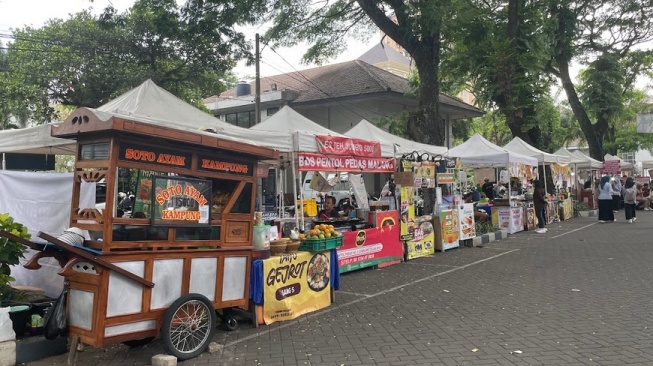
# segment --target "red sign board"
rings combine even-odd
[[[620,160],[607,160],[603,162],[604,166],[603,173],[606,174],[620,174],[621,171],[620,166]]]
[[[313,153],[298,153],[298,163],[299,171],[346,171],[353,172],[357,171],[372,172],[395,172],[395,158],[389,158],[360,157],[350,156],[329,156]]]
[[[368,157],[381,157],[381,147],[379,142],[375,141],[370,141],[352,138],[326,135],[317,135],[316,139],[318,150],[321,153],[335,155],[348,155]]]
[[[382,266],[394,263],[398,263],[403,257],[403,244],[399,238],[400,234],[400,225],[397,224],[393,225],[387,225],[369,229],[353,231],[344,233],[343,246],[337,250],[340,270],[341,273],[377,265]]]

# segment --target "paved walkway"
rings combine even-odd
[[[225,346],[222,352],[202,355],[179,365],[561,365],[653,365],[653,243],[650,239],[653,227],[653,212],[638,211],[639,220],[633,224],[626,223],[620,210],[617,223],[597,223],[597,218],[580,218],[550,225],[547,233],[522,232],[482,247],[457,249],[378,270],[362,270],[342,275],[341,291],[336,292],[336,301],[331,307],[296,320],[257,328],[245,323],[235,332],[218,331],[213,340]],[[88,349],[79,355],[79,365],[149,365],[152,355],[163,352],[160,343],[156,341],[145,347],[133,349],[120,345],[104,349]],[[67,358],[63,355],[29,363],[30,366],[64,365]]]

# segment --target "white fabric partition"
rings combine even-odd
[[[15,220],[28,228],[34,242],[44,242],[35,235],[40,231],[56,236],[68,228],[70,219],[73,173],[63,173],[18,172],[0,170],[0,213],[9,213]],[[37,271],[25,269],[21,265],[12,267],[12,276],[16,279],[15,284],[32,286],[43,288],[48,296],[59,296],[63,283],[63,277],[56,274],[61,269],[55,259],[45,258],[39,262],[44,267]],[[80,206],[88,206],[93,204],[95,199],[95,185],[81,192]],[[25,257],[30,258],[32,254],[26,253]],[[21,263],[26,263],[24,258]]]

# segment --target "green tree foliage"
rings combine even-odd
[[[549,123],[543,119],[549,115],[542,116],[538,114],[546,104],[550,104],[548,97],[551,80],[544,71],[546,66],[550,49],[545,25],[546,21],[543,3],[539,1],[526,2],[522,0],[501,0],[464,2],[461,10],[450,27],[443,59],[442,74],[443,87],[468,88],[473,92],[479,105],[486,110],[498,109],[505,117],[505,121],[513,136],[518,136],[527,142],[541,148],[546,148],[544,136],[550,134],[551,130],[543,129]]]
[[[613,151],[615,145],[611,145],[617,137],[617,131],[629,130],[617,125],[624,105],[628,102],[628,93],[632,91],[637,76],[651,71],[651,50],[641,50],[641,45],[653,40],[653,2],[637,0],[612,0],[590,1],[551,0],[547,6],[551,22],[553,52],[551,58],[550,71],[559,78],[566,93],[569,105],[575,116],[586,140],[592,157],[602,160],[608,146]],[[571,76],[570,69],[572,61],[578,61],[589,66],[582,77],[581,84],[577,86]]]
[[[309,0],[259,0],[268,6],[266,15],[262,21],[272,21],[273,27],[264,35],[271,47],[296,45],[307,41],[310,45],[303,56],[305,61],[319,62],[341,51],[346,45],[345,39],[349,36],[367,38],[373,29],[369,26],[374,25],[407,51],[413,58],[421,80],[417,94],[419,102],[418,110],[410,114],[407,132],[409,137],[417,141],[440,145],[444,144],[445,127],[440,117],[437,99],[440,90],[438,81],[442,35],[447,22],[455,13],[449,1],[371,0],[339,0],[328,2]],[[206,3],[219,4],[221,0],[206,0]]]
[[[7,89],[11,90],[9,111],[12,115],[44,122],[59,118],[54,105],[97,107],[149,78],[162,87],[197,106],[203,108],[202,98],[222,91],[226,87],[222,81],[230,79],[228,72],[239,58],[250,54],[244,35],[234,30],[235,23],[250,17],[242,11],[230,11],[230,2],[224,1],[214,10],[220,12],[220,17],[203,19],[201,1],[190,1],[180,8],[174,0],[137,0],[131,9],[121,14],[111,7],[107,8],[101,16],[95,17],[86,11],[72,15],[68,20],[53,19],[41,28],[26,27],[13,32],[13,41],[9,44],[0,90]],[[237,7],[242,7],[244,2],[235,2]]]

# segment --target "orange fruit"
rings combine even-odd
[[[300,240],[304,240],[306,236],[304,235],[306,234],[300,234],[299,237]]]

